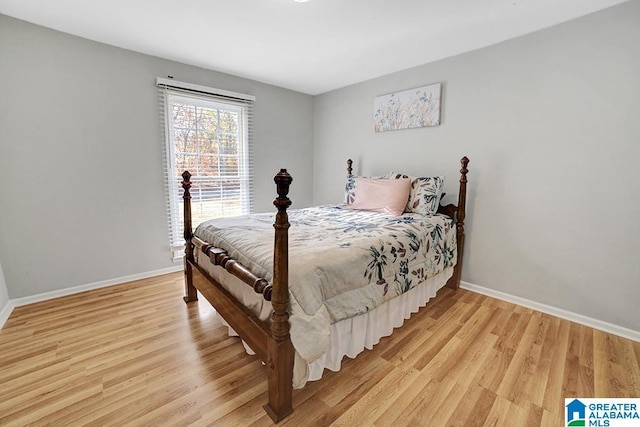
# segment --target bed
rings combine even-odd
[[[468,158],[462,157],[457,204],[441,205],[442,177],[409,177],[397,172],[374,178],[354,177],[351,159],[347,165],[347,184],[344,203],[287,211],[291,204],[287,194],[293,178],[283,168],[274,178],[277,189],[275,222],[272,214],[257,214],[206,221],[193,232],[191,218],[190,172],[183,172],[185,259],[185,303],[196,301],[199,293],[210,302],[235,335],[241,337],[246,349],[261,358],[268,371],[268,402],[263,408],[276,423],[292,413],[292,389],[303,387],[306,381],[319,379],[325,369],[338,370],[343,356],[354,357],[365,349],[369,349],[433,297],[442,286],[459,288],[465,236],[464,228]],[[385,200],[380,210],[380,194],[389,195],[394,201]],[[389,210],[393,204],[403,207]]]

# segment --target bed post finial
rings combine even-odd
[[[194,260],[193,252],[194,248],[192,241],[193,234],[192,229],[191,200],[190,187],[191,189],[191,173],[188,171],[184,171],[182,175],[183,180],[181,184],[184,191],[183,195],[184,215],[184,228],[185,250],[185,270],[185,292],[184,301],[187,302],[197,301],[197,292],[192,283],[192,277],[191,266],[188,262]]]
[[[347,176],[348,178],[352,176],[352,170],[353,172],[352,166],[353,162],[352,159],[348,159],[347,162]]]
[[[273,203],[278,209],[278,213],[283,212],[291,205],[291,201],[288,198],[289,189],[293,179],[286,169],[281,169],[279,173],[274,176],[274,182],[276,183],[278,196]]]
[[[273,283],[271,296],[272,312],[271,335],[272,339],[268,340],[267,359],[269,400],[264,409],[276,423],[293,412],[292,403],[292,391],[294,351],[289,332],[290,328],[288,311],[289,301],[288,272],[288,230],[290,226],[286,210],[291,204],[288,194],[292,178],[286,169],[281,169],[279,173],[275,175],[274,180],[277,186],[278,197],[273,202],[278,210],[274,226],[275,230]]]

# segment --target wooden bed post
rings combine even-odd
[[[293,412],[292,403],[292,390],[294,351],[289,332],[290,326],[288,320],[289,293],[288,284],[288,230],[290,226],[286,210],[291,204],[291,200],[287,197],[292,179],[286,169],[282,169],[274,178],[277,188],[278,197],[273,202],[278,210],[274,226],[275,230],[273,286],[271,300],[273,310],[271,328],[271,338],[268,342],[267,353],[268,385],[268,402],[264,407],[267,412],[274,422],[278,422]]]
[[[347,162],[347,176],[348,178],[352,176],[352,171],[353,171],[352,167],[353,161],[350,159],[348,159]]]
[[[457,256],[457,261],[452,278],[448,281],[447,286],[454,289],[459,289],[461,278],[461,272],[463,261],[465,234],[464,224],[466,213],[466,191],[468,167],[469,160],[465,155],[461,160],[461,174],[459,182],[458,204],[457,208],[456,219]]]
[[[191,202],[191,197],[190,193],[191,183],[190,181],[191,175],[188,171],[184,171],[182,175],[183,179],[182,183],[182,187],[184,190],[183,198],[184,210],[184,225],[185,255],[184,259],[185,267],[185,295],[183,298],[186,303],[194,301],[197,301],[197,289],[193,286],[192,271],[192,267],[189,261],[194,262],[194,257],[193,252],[194,246],[191,240],[193,236],[192,229]]]

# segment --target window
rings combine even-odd
[[[193,227],[208,219],[244,214],[250,212],[250,200],[249,134],[251,104],[245,100],[211,94],[219,90],[207,88],[211,93],[197,92],[161,85],[158,78],[162,93],[166,147],[168,202],[171,247],[174,259],[181,258],[184,249],[183,224],[182,173],[187,169],[192,175],[191,198]],[[169,81],[173,86],[177,82]]]

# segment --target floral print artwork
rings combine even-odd
[[[374,101],[374,131],[377,132],[412,128],[436,126],[440,125],[440,111],[441,83],[430,85],[404,91],[376,97]]]

